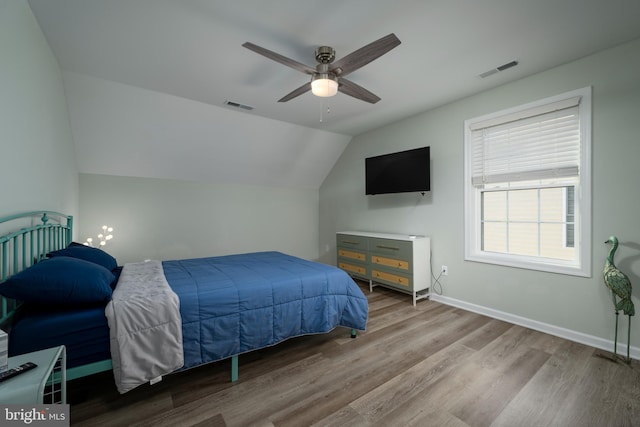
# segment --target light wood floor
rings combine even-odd
[[[634,360],[631,365],[614,362],[610,353],[427,300],[420,301],[413,307],[409,296],[380,288],[371,294],[363,287],[371,302],[367,330],[355,339],[349,339],[349,330],[340,328],[328,334],[296,338],[276,346],[240,357],[240,380],[234,384],[229,381],[230,362],[223,361],[165,377],[160,384],[142,386],[124,395],[117,394],[110,372],[68,383],[72,425],[101,426],[307,426],[497,426],[516,427],[520,426],[605,427],[640,426],[640,363]]]

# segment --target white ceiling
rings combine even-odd
[[[347,135],[355,135],[437,106],[559,65],[640,36],[640,0],[327,0],[321,1],[273,0],[29,0],[30,5],[62,69],[218,106],[229,100],[253,106],[253,112],[241,112]],[[365,87],[383,99],[374,106],[342,94],[325,100],[307,93],[286,103],[277,103],[278,99],[308,81],[308,76],[243,48],[242,43],[249,41],[310,66],[315,66],[314,51],[319,44],[335,47],[337,59],[393,31],[403,43],[387,54],[350,75],[349,79]],[[483,79],[477,75],[513,60],[519,61],[519,66]]]
[[[310,189],[319,188],[348,144],[351,137],[447,103],[513,81],[633,39],[640,38],[640,1],[634,0],[110,0],[27,0],[62,70],[79,172],[84,173]],[[398,47],[349,75],[349,79],[383,98],[374,105],[341,94],[325,100],[306,93],[284,104],[276,101],[308,81],[309,76],[241,47],[248,41],[310,66],[315,66],[314,50],[321,45],[333,46],[339,59],[392,32],[402,41]],[[478,75],[515,59],[520,65],[482,79]],[[225,106],[227,100],[255,107],[249,112]]]

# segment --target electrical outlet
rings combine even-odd
[[[441,268],[441,275],[446,276],[448,275],[448,267],[446,265],[442,265]]]

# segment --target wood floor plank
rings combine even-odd
[[[417,411],[402,413],[391,421],[391,425],[387,419],[373,423],[371,426],[378,427],[398,426],[407,427],[423,427],[427,426],[442,427],[468,427],[470,426],[447,411],[434,407],[431,405],[423,405],[423,407]]]
[[[640,405],[638,405],[638,399],[630,395],[622,394],[621,392],[613,410],[614,416],[611,421],[611,425],[622,427],[632,427],[640,425]]]
[[[496,319],[492,319],[484,325],[483,325],[460,341],[461,344],[476,350],[480,350],[486,345],[502,335],[514,325]]]
[[[396,405],[393,409],[374,421],[372,425],[380,426],[429,425],[438,425],[429,423],[421,424],[419,422],[433,416],[439,419],[448,419],[447,424],[457,420],[454,424],[458,423],[467,426],[464,422],[448,412],[447,403],[454,401],[467,388],[463,377],[456,375],[461,366],[468,366],[468,356],[454,361],[453,365],[440,376],[435,376],[427,383],[420,393],[404,400],[395,400]]]
[[[531,348],[531,343],[536,340],[540,333],[517,325],[512,325],[512,327],[508,328],[500,337],[490,342],[476,353],[476,363],[481,366],[488,369],[494,369],[499,373],[514,361],[513,360],[519,356],[519,352]]]
[[[194,424],[190,427],[226,427],[226,423],[223,418],[221,414],[219,414],[211,418],[205,420],[199,423]]]
[[[216,408],[204,399],[198,399],[195,404],[187,406],[187,405],[157,414],[151,417],[145,418],[139,418],[136,422],[131,421],[117,425],[133,427],[190,427],[198,425],[212,425],[216,424],[226,426],[227,425],[222,415]]]
[[[625,386],[630,380],[637,379],[637,371],[640,367],[636,361],[630,366],[623,363],[617,363],[608,358],[600,357],[595,353],[587,362],[585,373],[570,391],[565,403],[565,410],[558,414],[554,421],[560,425],[573,426],[577,427],[587,425],[607,427],[616,427],[621,425],[625,417],[616,411],[622,393],[629,386]],[[634,425],[640,425],[640,419],[636,419]],[[627,411],[631,413],[636,412],[638,408]]]
[[[370,424],[357,412],[353,408],[346,406],[333,413],[315,423],[311,424],[312,426],[333,427],[341,427],[350,426],[355,427],[362,426],[364,427]]]
[[[471,387],[452,405],[450,412],[470,426],[477,427],[487,427],[493,422],[512,399],[547,361],[550,355],[537,349],[529,349],[521,354],[502,374],[484,377],[479,381],[473,382]]]
[[[593,348],[578,343],[562,340],[562,344],[523,389],[514,398],[496,420],[492,423],[492,427],[510,427],[518,424],[522,418],[537,420],[535,425],[544,426],[553,425],[556,418],[563,412],[568,395],[576,386],[586,371],[586,364],[593,354]]]
[[[166,392],[157,392],[150,396],[146,396],[141,399],[132,399],[128,396],[114,399],[110,396],[109,400],[117,402],[115,405],[106,400],[101,400],[93,401],[91,405],[87,408],[83,416],[81,411],[77,410],[73,406],[70,416],[72,425],[92,427],[127,426],[133,424],[138,420],[152,417],[159,413],[164,414],[172,410],[173,407],[170,394]],[[142,395],[139,390],[136,394]],[[130,403],[123,403],[126,401]]]
[[[404,402],[423,394],[433,383],[451,372],[465,357],[469,357],[474,351],[462,345],[454,343],[429,357],[352,402],[348,405],[359,413],[363,418],[372,423],[392,412],[398,406],[399,402]]]

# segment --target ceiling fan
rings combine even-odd
[[[402,42],[392,33],[355,51],[335,62],[335,50],[328,46],[321,46],[316,49],[315,56],[318,63],[315,68],[311,67],[249,42],[245,42],[242,46],[275,61],[312,76],[311,80],[278,100],[278,102],[286,102],[298,96],[311,90],[314,95],[322,97],[328,97],[333,96],[339,91],[345,94],[372,104],[378,102],[381,98],[364,88],[344,77],[390,51]]]

